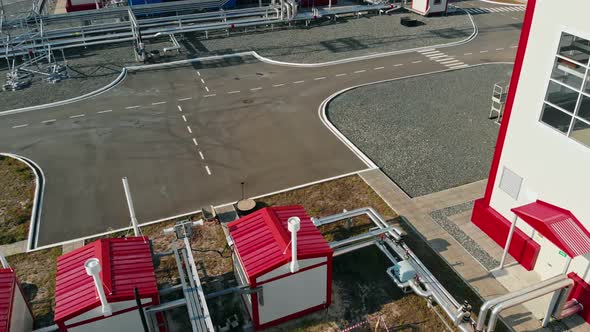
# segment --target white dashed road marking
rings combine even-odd
[[[211,176],[211,170],[210,172],[209,166],[205,166],[206,170],[209,176],[210,174]]]
[[[484,51],[480,51],[480,53],[487,53],[490,51],[486,50],[482,50]]]
[[[204,160],[204,156],[202,152],[201,151],[197,152],[199,153],[201,159]]]
[[[417,64],[422,62],[422,60],[418,60],[416,61],[412,61],[413,64]]]
[[[277,84],[273,85],[273,87],[281,87],[285,85],[286,84]]]
[[[200,76],[201,76],[200,71],[197,71],[197,75]]]
[[[183,98],[177,100],[179,101],[183,101],[190,100],[193,98],[191,97],[186,97],[188,98]]]
[[[496,48],[496,51],[500,51],[505,49],[504,48]]]
[[[294,84],[300,84],[306,82],[302,80],[303,81],[296,81],[292,83]]]
[[[202,84],[205,84],[205,80],[204,82],[203,78],[200,79]]]
[[[257,88],[252,88],[249,90],[253,91],[257,91],[262,89],[262,87],[255,87]]]
[[[206,86],[205,87],[206,92],[210,92],[209,88]]]
[[[45,124],[46,123],[51,123],[56,121],[56,119],[49,119],[51,120],[47,120],[40,122],[43,123]]]
[[[185,123],[186,121],[187,123],[187,120],[185,116],[186,115],[182,115],[182,117]]]
[[[214,97],[217,95],[215,94],[210,94],[202,96],[205,98]]]
[[[383,67],[377,67],[373,68],[373,70],[380,70],[385,68]]]
[[[465,53],[462,55],[467,56],[471,55],[474,53]]]
[[[323,80],[327,78],[325,77],[318,77],[316,78],[313,79],[317,81],[319,80]]]
[[[83,117],[86,115],[84,114],[77,114],[79,115],[75,115],[68,117],[71,118],[76,118]]]
[[[177,105],[179,111],[182,112],[183,111],[180,105]]]
[[[403,64],[395,64],[394,67],[404,66],[403,65]]]
[[[105,110],[101,111],[98,111],[97,114],[109,113],[113,111],[111,110]]]
[[[22,125],[17,125],[12,127],[13,129],[25,127],[29,125],[30,124],[20,124]]]
[[[192,130],[190,126],[187,126],[187,128],[188,132],[192,134]]]
[[[196,138],[194,138],[192,139],[194,144],[196,145],[194,146],[198,146],[198,144]]]
[[[465,64],[460,64],[462,65],[457,65],[449,67],[452,69],[459,69],[469,67],[469,65]]]
[[[130,106],[124,108],[126,109],[133,109],[138,108],[141,106],[139,105],[133,105],[135,106]]]
[[[334,76],[338,77],[345,76],[348,74],[344,73],[340,73],[342,74],[337,74]]]
[[[231,91],[227,93],[229,94],[233,94],[240,93],[240,91],[238,90],[236,91]]]
[[[167,102],[165,101],[162,101],[158,102],[154,102],[150,104],[153,105],[155,105],[153,106],[158,105],[165,104]]]
[[[358,70],[353,72],[356,74],[359,73],[363,73],[367,71],[365,70]]]

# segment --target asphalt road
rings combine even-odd
[[[129,219],[121,181],[122,176],[128,176],[139,221],[146,222],[193,211],[210,204],[216,205],[240,199],[240,182],[246,182],[246,196],[255,196],[318,180],[362,170],[368,167],[322,124],[318,116],[318,107],[326,97],[342,89],[359,84],[448,69],[445,65],[420,53],[404,54],[317,68],[300,68],[276,66],[246,59],[204,63],[171,69],[134,73],[114,89],[93,98],[65,106],[0,117],[0,151],[13,153],[30,158],[44,170],[46,185],[37,245],[41,246],[128,226]],[[489,62],[513,61],[523,12],[482,14],[475,17],[480,33],[476,39],[464,45],[439,50],[450,57],[470,65]],[[481,2],[463,2],[462,6],[494,7]]]

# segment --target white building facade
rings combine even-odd
[[[590,10],[590,0],[529,0],[505,110],[493,160],[485,196],[476,202],[471,220],[500,245],[504,246],[510,225],[515,218],[511,209],[533,202],[538,199],[571,211],[586,229],[590,229],[590,53],[590,22],[587,14]],[[577,256],[568,267],[567,258],[560,249],[524,222],[517,222],[517,229],[509,253],[526,268],[535,271],[544,279],[563,273],[567,266],[567,273],[574,272],[579,278],[577,283],[590,282],[590,255]]]

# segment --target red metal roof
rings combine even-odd
[[[59,322],[64,322],[82,313],[99,306],[100,302],[92,278],[86,274],[84,264],[88,258],[98,258],[102,268],[100,274],[108,301],[113,302],[134,299],[134,288],[137,287],[141,298],[157,296],[158,292],[149,240],[143,237],[129,237],[127,238],[101,239],[59,257],[57,261],[57,266],[54,321]]]
[[[539,200],[535,202],[511,209],[517,216],[531,226],[572,258],[590,252],[590,233],[570,211]]]
[[[10,269],[0,269],[0,332],[6,332],[10,331],[10,325],[12,308],[14,296],[14,293],[17,287],[16,280],[16,276],[14,270]]]
[[[251,283],[254,283],[254,279],[291,261],[290,236],[287,226],[287,219],[295,216],[301,219],[300,229],[297,235],[298,241],[297,251],[298,259],[303,259],[330,256],[334,253],[327,242],[313,223],[302,206],[286,206],[282,207],[270,207],[264,208],[228,224],[229,232],[232,238],[240,260]]]

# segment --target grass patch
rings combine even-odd
[[[49,249],[41,250],[29,253],[18,254],[6,257],[15,272],[32,309],[35,319],[35,328],[40,328],[54,324],[53,319],[53,312],[55,304],[55,281],[57,266],[57,259],[62,253],[61,246]]]
[[[13,158],[4,156],[0,156],[0,185],[2,189],[0,192],[0,245],[9,244],[27,239],[34,198],[35,186],[35,177],[33,171],[25,164]]]

